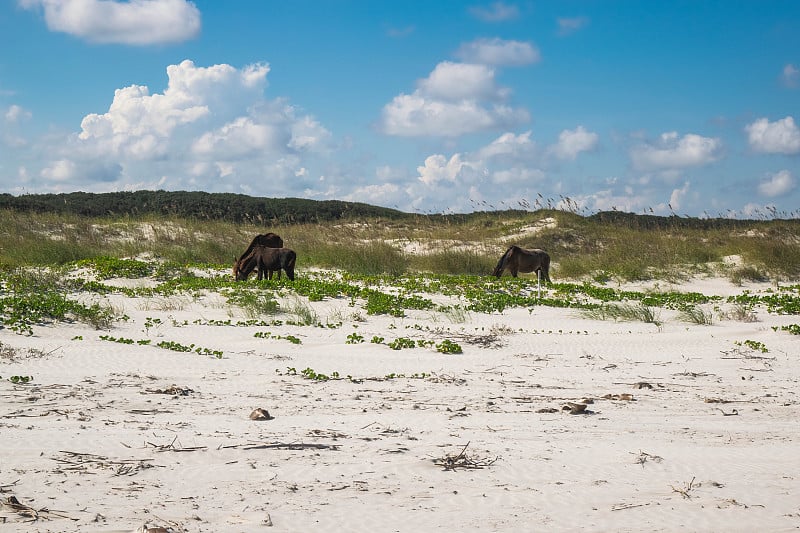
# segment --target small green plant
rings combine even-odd
[[[748,339],[744,341],[735,341],[734,344],[741,347],[743,346],[755,351],[763,353],[768,353],[769,351],[765,344],[759,341],[757,341]]]
[[[310,368],[306,368],[301,372],[302,376],[306,379],[317,381],[327,381],[331,378],[324,374],[318,373],[314,371],[314,370]]]
[[[11,375],[8,379],[11,383],[18,384],[28,384],[34,380],[34,376],[18,375]],[[0,379],[2,379],[1,375]]]
[[[364,341],[364,337],[358,333],[354,332],[354,333],[349,334],[345,343],[348,344],[356,344],[363,343]]]
[[[145,329],[148,334],[150,330],[156,328],[160,327],[163,323],[161,319],[152,317],[146,317],[144,325]]]
[[[791,334],[796,335],[800,335],[800,324],[791,324],[789,325],[781,326],[780,329],[781,331],[785,331]]]
[[[213,356],[219,359],[222,359],[224,352],[220,350],[215,350],[207,348],[202,347],[198,347],[193,351],[201,355],[208,355]]]
[[[400,350],[404,348],[412,348],[416,347],[416,343],[411,339],[403,337],[399,337],[387,345],[394,350]]]
[[[196,345],[192,344],[188,346],[172,341],[162,341],[158,343],[157,342],[156,346],[163,349],[180,352],[191,352]]]
[[[436,350],[441,353],[450,354],[459,354],[463,353],[462,347],[458,344],[454,342],[447,339],[445,339],[440,343],[436,344]]]
[[[370,342],[374,344],[381,344],[385,341],[384,337],[375,335],[377,336],[373,336]]]
[[[102,335],[98,337],[102,340],[124,344],[134,344],[135,341],[133,339],[125,338],[119,337],[121,338],[116,338],[112,336],[108,335]]]
[[[300,344],[303,342],[298,337],[291,335],[287,335],[283,336],[279,335],[275,335],[270,332],[256,332],[254,335],[255,338],[286,340],[294,344]]]

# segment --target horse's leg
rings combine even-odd
[[[262,259],[260,258],[259,257],[258,266],[258,280],[263,280],[264,278],[265,270],[265,266]]]

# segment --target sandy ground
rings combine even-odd
[[[715,318],[712,325],[691,324],[661,310],[662,324],[589,320],[575,310],[541,307],[490,314],[469,313],[460,321],[440,313],[411,312],[404,318],[359,314],[346,299],[309,303],[321,318],[342,317],[342,327],[210,325],[215,321],[240,320],[216,293],[199,298],[143,299],[114,294],[107,297],[130,318],[105,333],[79,323],[36,326],[32,337],[0,329],[0,531],[127,532],[158,526],[177,532],[333,531],[784,531],[800,529],[800,435],[797,361],[800,338],[772,328],[798,322],[797,317],[773,315],[758,307],[754,322]],[[443,354],[430,347],[395,350],[368,341],[374,337],[451,340],[463,346],[463,354]],[[724,295],[769,290],[769,285],[734,287],[724,280],[706,278],[679,289]],[[157,348],[159,340],[223,351],[223,358]],[[100,339],[100,335],[152,341],[150,345],[126,344]],[[300,375],[305,368],[342,379],[316,381]],[[763,343],[767,353],[746,349],[745,339]],[[8,377],[33,375],[31,384],[14,384]],[[251,413],[260,407],[271,419],[251,420]],[[353,332],[364,337],[364,344],[346,344]]]

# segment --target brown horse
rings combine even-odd
[[[234,278],[238,280],[242,262],[252,251],[257,246],[264,246],[274,248],[283,248],[283,239],[275,233],[270,232],[265,234],[259,234],[255,236],[243,254],[236,259],[233,268]],[[271,280],[271,271],[269,276]]]
[[[277,272],[279,280],[281,275],[281,270],[285,271],[290,280],[294,281],[294,272],[296,261],[296,254],[293,250],[286,248],[276,248],[258,245],[253,247],[249,254],[240,259],[239,264],[239,269],[236,275],[236,281],[241,281],[246,280],[252,271],[257,268],[259,281],[264,279],[264,274],[267,273],[267,279],[272,279],[273,272]]]
[[[538,249],[526,250],[512,244],[500,259],[492,274],[499,278],[505,269],[508,269],[515,278],[519,272],[525,273],[534,272],[538,272],[545,281],[550,282],[549,271],[550,261],[550,257],[544,250]]]

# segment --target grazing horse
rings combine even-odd
[[[283,248],[283,239],[275,233],[270,232],[265,234],[259,234],[255,236],[243,254],[236,259],[233,269],[234,278],[238,280],[242,262],[252,251],[257,246],[264,246],[274,248]],[[271,280],[272,271],[270,272],[269,276]]]
[[[272,279],[272,273],[277,271],[279,280],[281,275],[281,270],[285,271],[290,280],[294,281],[294,272],[296,261],[296,254],[293,250],[286,248],[275,248],[266,246],[256,245],[249,253],[240,260],[239,269],[236,275],[236,281],[246,280],[252,271],[257,268],[258,270],[258,279],[262,280],[266,271],[267,279]]]
[[[517,277],[518,272],[528,273],[531,272],[538,272],[545,281],[550,282],[549,271],[550,261],[550,257],[544,250],[538,249],[526,250],[512,244],[500,259],[492,274],[499,278],[505,269],[509,270],[513,277]]]

